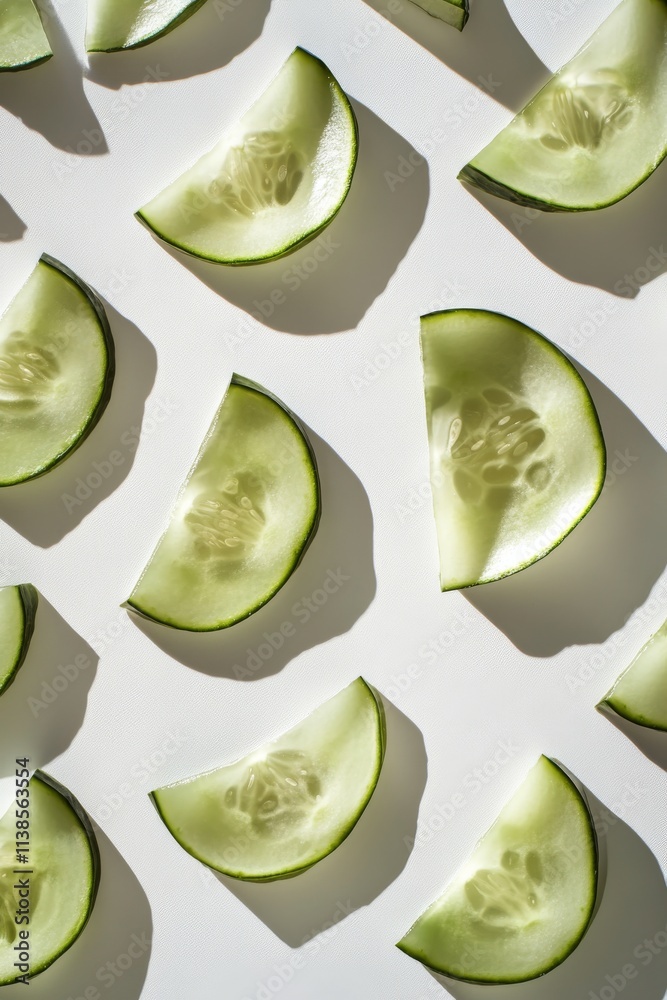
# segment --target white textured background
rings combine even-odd
[[[33,581],[44,597],[29,661],[0,706],[2,771],[26,753],[70,787],[102,829],[103,883],[91,923],[72,951],[29,987],[34,1000],[273,1000],[419,1000],[488,997],[474,986],[441,985],[393,944],[445,884],[541,751],[564,761],[596,797],[610,865],[605,899],[591,931],[573,958],[542,982],[496,990],[498,998],[662,1000],[667,980],[667,948],[646,961],[642,943],[667,928],[665,743],[635,731],[637,747],[593,706],[667,613],[665,504],[667,473],[665,410],[667,277],[651,255],[665,240],[667,166],[621,205],[592,216],[532,219],[522,210],[476,198],[456,181],[457,171],[614,8],[614,0],[477,0],[462,36],[400,0],[390,3],[394,24],[359,0],[212,0],[171,36],[135,53],[98,57],[81,82],[85,12],[82,0],[62,0],[49,28],[57,56],[43,68],[0,80],[1,308],[7,304],[44,250],[65,262],[106,297],[117,345],[118,373],[110,407],[87,443],[55,473],[0,495],[2,582]],[[430,506],[417,319],[420,312],[457,304],[506,311],[545,333],[588,370],[616,470],[596,508],[556,553],[516,577],[465,595],[439,593],[435,531]],[[325,510],[319,534],[298,571],[277,598],[247,622],[217,636],[181,636],[135,625],[119,608],[144,565],[233,370],[267,385],[311,427],[322,471]],[[361,129],[360,161],[350,196],[328,234],[338,248],[294,291],[294,275],[311,250],[245,272],[186,266],[159,246],[131,213],[193,161],[261,92],[297,43],[320,55],[355,102]],[[290,726],[360,673],[393,700],[386,767],[372,804],[346,845],[308,874],[283,884],[244,887],[222,884],[173,842],[145,795],[150,788],[233,759]],[[297,633],[245,682],[233,674],[268,633],[290,620]],[[28,702],[82,651],[92,663],[36,718]],[[116,449],[124,460],[105,484],[68,512],[64,498]],[[350,578],[306,624],[295,607],[337,569]],[[264,325],[246,314],[277,287],[288,299]],[[126,968],[132,934],[153,946]],[[501,740],[513,748],[505,764],[494,764]],[[633,298],[625,275],[642,288]]]

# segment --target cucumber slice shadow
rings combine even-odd
[[[0,242],[11,242],[22,239],[27,227],[26,225],[2,195],[0,195]]]
[[[634,298],[644,286],[667,271],[664,221],[667,211],[667,163],[663,162],[650,176],[618,203],[595,211],[573,212],[540,211],[514,204],[466,184],[466,190],[536,257],[553,270],[569,280],[598,287],[622,298]],[[590,334],[578,331],[579,346],[584,346]]]
[[[245,883],[206,869],[207,876],[218,880],[290,947],[296,948],[335,925],[356,910],[369,904],[397,878],[406,865],[417,828],[418,812],[427,777],[427,760],[423,737],[417,726],[383,695],[387,730],[386,753],[378,784],[362,816],[346,840],[329,855],[296,877],[268,883]]]
[[[618,714],[610,706],[602,702],[596,706],[598,711],[609,721],[648,758],[667,772],[667,733],[635,723]]]
[[[260,323],[281,331],[297,334],[333,333],[355,328],[377,297],[383,292],[422,227],[429,198],[429,169],[426,160],[403,138],[373,112],[349,96],[359,127],[358,159],[350,190],[334,220],[308,243],[281,258],[251,266],[229,267],[189,256],[160,241],[159,246],[187,268],[208,287],[249,314]]]
[[[550,657],[568,646],[605,642],[645,600],[667,563],[667,536],[664,531],[664,497],[667,490],[667,452],[617,396],[579,363],[573,361],[589,388],[599,416],[607,447],[607,476],[603,490],[594,507],[568,537],[544,559],[506,579],[461,591],[468,601],[502,631],[519,649],[533,657]]]
[[[41,477],[0,490],[0,517],[31,542],[44,548],[51,546],[68,534],[103,500],[116,490],[131,471],[138,445],[146,400],[152,388],[157,370],[157,356],[152,344],[135,325],[102,300],[114,339],[116,372],[110,399],[98,423],[79,447]],[[157,400],[154,415],[160,425],[168,422],[168,411],[158,411],[163,404]]]
[[[257,680],[278,672],[296,655],[350,629],[372,602],[377,588],[373,560],[373,521],[369,500],[359,479],[334,450],[306,425],[305,431],[314,451],[321,481],[322,513],[318,530],[302,560],[291,576],[271,600],[247,619],[218,632],[194,633],[170,628],[132,614],[132,622],[170,656],[184,664],[207,674],[245,680]]]
[[[14,773],[14,761],[19,747],[21,754],[30,758],[32,768],[46,766],[69,747],[83,724],[89,691],[95,678],[99,658],[88,644],[62,617],[40,592],[32,638],[25,660],[12,683],[3,693],[0,703],[0,777]]]
[[[111,989],[110,996],[116,994],[124,1000],[139,1000],[147,973],[153,932],[150,906],[145,893],[133,871],[103,831],[93,821],[93,827],[99,848],[101,865],[101,879],[94,908],[80,938],[47,970],[30,981],[30,996],[35,1000],[52,1000],[56,997],[85,997],[85,991],[98,984],[100,989]],[[121,980],[109,970],[107,963],[115,963],[121,955],[122,976]],[[7,996],[13,995],[8,989]]]
[[[504,0],[471,0],[469,19],[461,34],[407,0],[400,0],[397,7],[386,0],[367,0],[368,4],[462,77],[480,89],[479,100],[481,105],[489,100],[497,101],[514,111],[519,111],[530,97],[551,75],[514,23]],[[454,102],[444,124],[459,128],[470,109],[463,108],[463,117],[457,110]]]
[[[46,140],[58,149],[67,150],[68,155],[104,155],[108,149],[101,125],[87,99],[83,86],[81,65],[51,0],[39,0],[38,8],[53,51],[53,58],[24,72],[4,73],[0,90],[0,104],[18,118],[29,128],[41,133]],[[55,156],[52,166],[57,177],[57,167],[61,166],[65,175],[71,169],[66,159]]]
[[[104,87],[117,90],[125,84],[142,84],[186,78],[210,72],[226,65],[260,37],[272,0],[254,0],[254,3],[222,4],[206,3],[171,31],[137,48],[108,53],[89,52],[86,76]]]
[[[624,966],[631,962],[636,970],[636,991],[629,991],[634,1000],[663,1000],[665,983],[665,954],[655,957],[641,943],[646,939],[653,942],[656,934],[664,933],[667,923],[667,887],[658,861],[646,844],[620,816],[585,789],[594,820],[601,852],[607,859],[606,883],[599,907],[585,936],[572,954],[560,965],[544,976],[520,985],[494,986],[491,993],[496,1000],[545,1000],[562,1000],[566,997],[589,997],[591,990],[597,998],[605,986],[610,985],[607,976],[620,977]],[[457,1000],[488,1000],[491,987],[447,979],[431,972],[431,976]],[[635,791],[639,798],[648,791],[637,786]],[[631,814],[632,805],[626,806],[615,807]],[[625,794],[628,789],[619,789],[619,795]]]

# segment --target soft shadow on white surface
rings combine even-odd
[[[232,4],[227,2],[218,5],[208,2],[184,22],[162,37],[138,49],[109,53],[90,53],[87,77],[108,88],[118,89],[125,84],[141,84],[180,79],[206,73],[224,66],[260,37],[270,6],[270,0],[254,0]]]
[[[83,87],[83,70],[70,41],[61,24],[50,0],[39,0],[39,7],[54,55],[46,62],[36,67],[21,71],[0,74],[0,104],[22,121],[27,127],[40,133],[54,146],[76,155],[103,155],[109,151],[99,122],[87,99]]]
[[[157,369],[157,359],[154,347],[135,325],[105,302],[105,306],[115,344],[116,372],[110,401],[99,422],[82,445],[54,469],[32,481],[0,490],[0,517],[33,543],[45,548],[53,545],[74,529],[99,503],[117,489],[127,476],[133,464],[143,418],[145,401],[153,385]]]
[[[148,969],[153,929],[149,902],[138,880],[116,848],[100,828],[94,825],[101,857],[101,881],[95,905],[88,923],[73,946],[48,969],[30,981],[27,995],[22,985],[3,987],[2,1000],[20,1000],[26,996],[36,1000],[79,1000],[89,997],[116,1000],[139,1000]]]
[[[15,758],[29,757],[31,768],[45,767],[69,747],[83,724],[89,692],[95,677],[99,658],[85,641],[69,625],[40,593],[36,615],[35,628],[26,658],[13,683],[0,698],[0,776],[13,774]]]
[[[427,778],[427,761],[423,738],[419,729],[391,703],[384,699],[387,718],[387,751],[378,785],[358,824],[339,848],[306,872],[290,879],[264,884],[245,883],[219,874],[218,878],[276,934],[289,945],[296,948],[356,910],[369,904],[393,882],[404,868],[410,853],[404,838],[413,839],[416,831],[419,806]]]
[[[665,529],[665,498],[667,494],[667,454],[624,403],[579,364],[599,414],[608,452],[608,476],[604,491],[592,510],[564,541],[540,562],[501,581],[463,590],[462,594],[521,650],[531,656],[551,656],[572,644],[601,643],[623,626],[631,614],[643,603],[667,563],[667,533]]]
[[[27,226],[1,194],[0,197],[0,242],[13,242],[22,238],[26,230]]]
[[[663,769],[667,771],[667,733],[638,725],[618,715],[604,706],[598,706],[598,710],[629,740],[647,757]]]
[[[193,258],[164,244],[158,244],[217,293],[272,328],[297,334],[328,333],[354,328],[387,285],[421,228],[429,199],[429,172],[427,163],[409,143],[366,107],[353,100],[360,133],[358,161],[350,191],[338,215],[317,239],[279,260],[243,267],[229,267]],[[278,305],[271,304],[271,293],[276,293]]]
[[[132,621],[154,642],[176,660],[208,674],[246,680],[256,680],[278,672],[293,658],[303,651],[348,631],[369,606],[375,594],[376,582],[373,561],[373,522],[369,501],[361,482],[330,446],[311,430],[306,429],[317,459],[322,489],[322,517],[318,531],[302,562],[281,590],[257,613],[230,628],[211,633],[192,633],[169,628],[131,614]],[[281,624],[290,623],[287,639],[281,634]]]
[[[663,1000],[667,986],[667,949],[654,944],[659,954],[652,955],[644,945],[645,939],[653,943],[657,933],[660,942],[667,927],[667,888],[659,863],[642,839],[621,819],[610,811],[588,792],[597,822],[597,830],[607,855],[606,883],[600,907],[583,941],[566,961],[544,977],[524,984],[492,987],[461,983],[431,974],[457,1000],[489,1000],[490,993],[497,1000],[590,1000],[620,995],[629,1000]],[[622,969],[630,963],[636,973],[626,981]]]
[[[549,78],[551,74],[516,27],[503,0],[471,0],[470,17],[462,33],[407,0],[367,0],[371,6],[456,72],[480,89],[480,101],[496,100],[517,113]],[[456,114],[456,101],[450,107]]]
[[[667,253],[665,249],[665,221],[667,217],[667,163],[663,162],[641,186],[617,204],[604,209],[578,213],[543,213],[521,207],[468,186],[467,190],[505,226],[535,257],[569,280],[595,286],[625,298],[633,298],[643,286],[667,271]]]

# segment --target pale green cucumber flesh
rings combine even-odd
[[[580,942],[592,919],[597,895],[598,873],[597,843],[591,814],[583,796],[569,776],[549,758],[541,757],[440,898],[421,916],[397,947],[437,972],[456,979],[480,983],[518,983],[541,976],[562,962]]]
[[[0,0],[0,72],[26,69],[37,65],[49,59],[53,54],[42,24],[39,12],[32,0]]]
[[[282,403],[261,387],[235,375],[172,511],[170,522],[127,604],[130,609],[169,626],[194,631],[209,631],[231,626],[259,609],[285,584],[300,561],[316,531],[320,515],[320,487],[315,458],[303,428]]]
[[[49,966],[72,945],[81,933],[92,911],[99,881],[100,865],[98,848],[90,820],[76,799],[54,779],[37,770],[29,782],[29,864],[17,863],[17,803],[13,802],[8,811],[0,820],[0,986],[14,983],[22,971],[13,966],[17,959],[15,946],[21,943],[20,933],[27,926],[15,923],[21,888],[15,888],[20,879],[29,879],[29,905],[29,977],[35,976]],[[20,844],[26,838],[18,838]]]
[[[186,851],[210,867],[232,877],[248,881],[270,881],[298,875],[332,852],[351,832],[366,807],[377,784],[384,756],[385,740],[384,712],[380,696],[360,677],[293,728],[234,763],[152,792],[152,798],[167,828]]]
[[[0,486],[8,486],[34,478],[50,470],[82,443],[100,418],[109,399],[115,370],[113,341],[103,306],[93,291],[64,266],[44,254],[0,320]]]
[[[413,3],[431,15],[460,30],[466,25],[469,17],[469,9],[468,0],[412,0]]]
[[[193,256],[228,265],[250,264],[280,257],[315,237],[335,217],[348,193],[357,159],[357,123],[350,103],[331,73],[320,60],[297,47],[264,93],[243,117],[229,128],[217,145],[136,214],[162,240]]]
[[[460,178],[492,194],[523,205],[551,211],[586,211],[611,205],[629,194],[653,172],[667,153],[667,4],[662,0],[622,0],[575,57],[560,70],[526,106],[461,172]]]
[[[601,705],[612,709],[616,714],[644,727],[663,731],[667,731],[667,622],[665,622],[639,652],[626,670],[621,675]]]
[[[605,446],[594,404],[580,375],[558,348],[532,329],[509,317],[487,311],[458,309],[422,316],[421,337],[433,500],[440,557],[441,589],[459,589],[496,580],[522,569],[546,555],[577,525],[599,496],[605,477]]]
[[[4,693],[14,680],[26,657],[34,629],[35,615],[38,602],[38,593],[32,585],[9,586],[0,588],[0,694]]]
[[[141,0],[88,0],[88,7],[86,31],[86,48],[88,52],[112,52],[144,46],[165,35],[186,20],[202,6],[205,0]]]

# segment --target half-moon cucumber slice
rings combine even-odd
[[[35,478],[50,470],[81,444],[101,417],[110,397],[115,369],[113,340],[103,305],[92,290],[66,267],[47,255],[43,255],[27,281],[0,319],[0,486],[8,486]]]
[[[590,924],[596,903],[598,882],[598,854],[594,825],[587,803],[573,781],[551,760],[542,756],[440,898],[421,916],[397,947],[438,973],[457,979],[478,983],[518,983],[541,976],[562,962],[578,945]]]
[[[35,618],[38,601],[38,593],[32,585],[9,586],[0,588],[0,694],[4,693],[14,680],[26,657],[34,629]]]
[[[618,679],[599,707],[610,709],[618,715],[636,724],[656,730],[667,731],[667,620],[657,632],[653,635]]]
[[[347,196],[357,159],[357,123],[350,102],[324,63],[298,47],[260,98],[211,151],[136,214],[162,240],[193,256],[228,265],[256,263],[285,255],[315,237],[333,220]]]
[[[0,71],[13,71],[31,68],[51,58],[53,53],[42,24],[39,12],[32,0],[0,0]]]
[[[315,458],[304,429],[295,416],[275,397],[258,385],[235,374],[173,509],[170,522],[126,606],[142,616],[176,628],[194,631],[208,631],[228,627],[256,612],[287,582],[314,536],[320,519],[320,486]]]
[[[648,177],[667,154],[667,4],[662,0],[623,0],[573,59],[560,70],[494,140],[464,167],[458,178],[509,201],[547,211],[583,211],[605,207],[625,197]]]
[[[166,34],[186,20],[202,6],[205,0],[88,0],[88,7],[86,31],[86,48],[88,52],[111,52],[144,46]]]
[[[72,946],[81,933],[93,909],[100,876],[99,852],[93,828],[83,808],[70,792],[44,772],[36,771],[27,786],[17,788],[16,800],[0,821],[0,986],[25,981],[43,971]],[[18,863],[17,851],[27,856],[27,863]],[[23,817],[27,810],[29,815],[27,828]],[[29,923],[20,917],[28,913]]]
[[[468,0],[413,0],[414,3],[431,15],[460,30],[462,30],[467,22],[469,15],[469,5]]]
[[[364,811],[378,783],[385,750],[385,721],[381,697],[360,677],[292,729],[234,763],[152,792],[151,797],[169,831],[187,852],[210,867],[232,877],[253,882],[271,881],[298,875],[328,855],[346,839]]]
[[[457,589],[497,580],[534,563],[556,547],[587,513],[601,492],[605,475],[605,446],[594,404],[580,374],[554,344],[518,321],[493,312],[459,309],[424,315],[421,322],[421,345],[423,358],[432,491],[440,557],[441,589]]]

